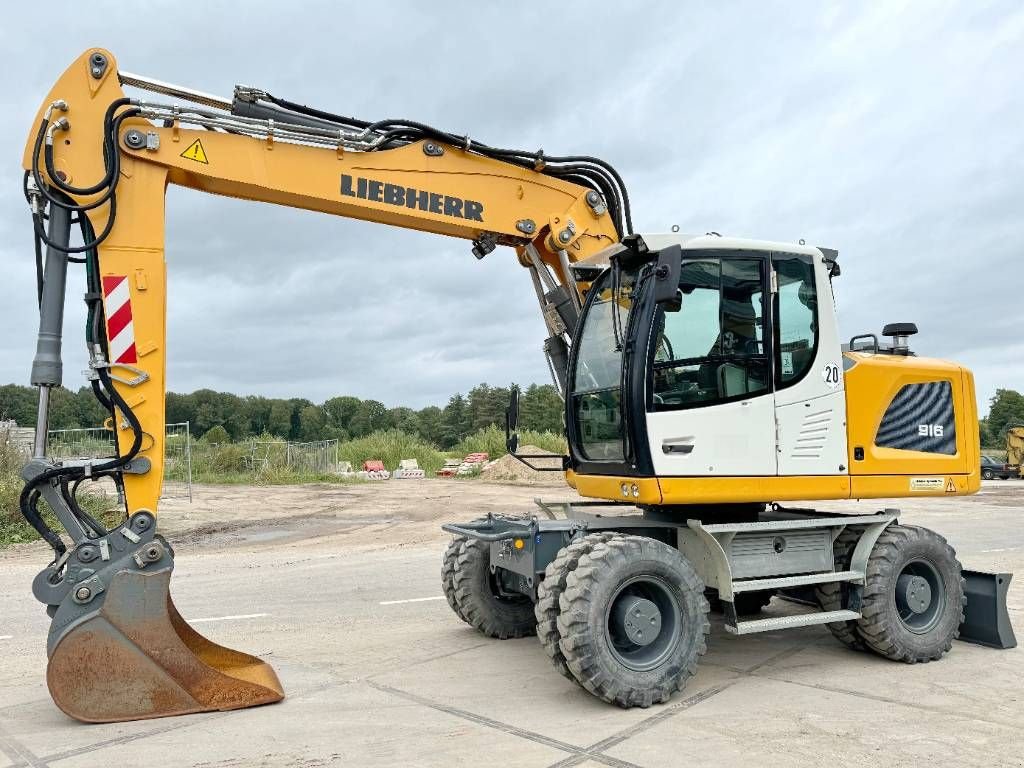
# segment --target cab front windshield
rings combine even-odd
[[[591,289],[597,292],[584,319],[583,329],[578,344],[576,362],[571,389],[578,442],[584,458],[594,461],[625,461],[625,449],[621,409],[622,391],[622,344],[633,305],[635,273],[622,270],[614,281],[612,272],[606,272]]]

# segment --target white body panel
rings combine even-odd
[[[776,474],[776,461],[774,399],[771,393],[746,400],[678,411],[647,413],[647,427],[655,473],[659,476],[760,476]],[[693,446],[689,454],[677,451],[666,453],[665,446]]]
[[[778,444],[778,475],[830,475],[845,474],[847,467],[847,444],[845,424],[845,394],[841,391],[806,400],[802,400],[786,405],[777,405],[776,411]],[[777,402],[786,391],[777,392]]]

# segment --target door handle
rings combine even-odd
[[[694,446],[693,437],[685,437],[683,438],[667,438],[663,440],[662,445],[663,453],[667,455],[675,454],[686,455],[692,453]]]

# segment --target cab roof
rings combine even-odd
[[[668,232],[670,233],[641,233],[640,235],[651,250],[657,250],[677,244],[684,250],[698,250],[709,249],[732,250],[776,251],[822,257],[826,255],[821,248],[804,244],[765,240],[725,237],[713,234],[695,235]],[[582,267],[608,267],[610,256],[625,247],[621,243],[617,243],[573,264]]]

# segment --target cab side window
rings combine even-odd
[[[763,289],[763,260],[759,258],[730,257],[684,260],[681,268],[680,287],[683,294],[682,307],[678,312],[666,313],[659,309],[655,325],[656,339],[653,379],[653,397],[655,411],[703,406],[751,396],[768,391],[770,378],[765,339],[765,297]]]
[[[776,377],[776,389],[781,389],[802,379],[813,363],[817,347],[818,330],[817,321],[817,296],[814,279],[814,269],[811,257],[801,254],[774,253],[772,258],[778,285],[778,307],[776,321],[777,334]]]

